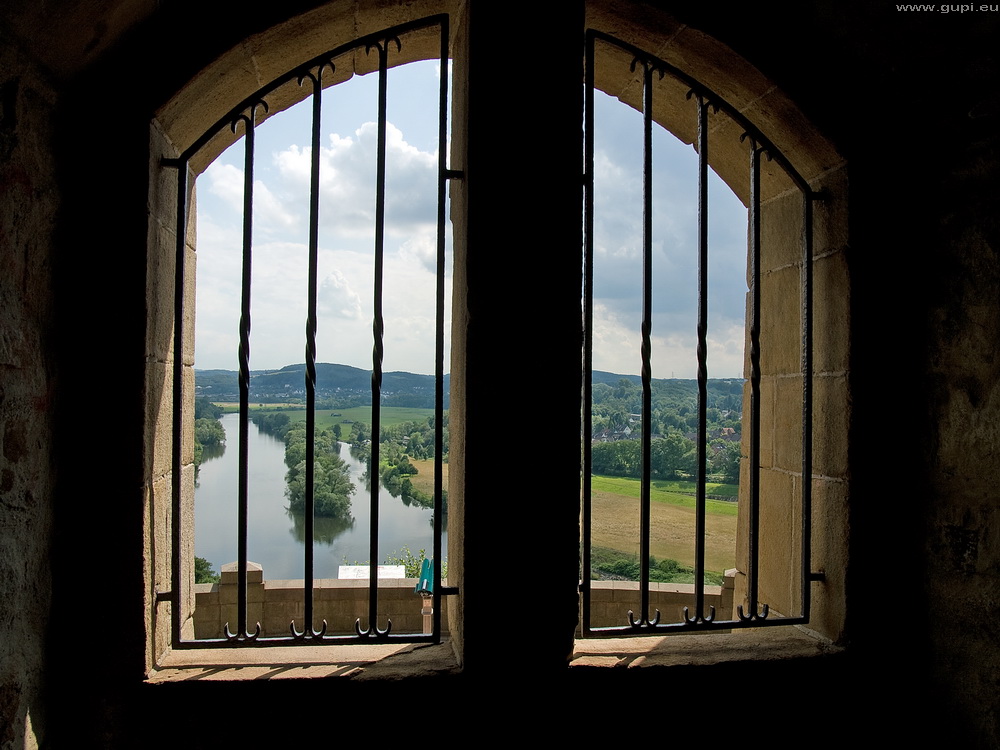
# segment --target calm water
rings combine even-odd
[[[251,422],[249,429],[249,485],[248,560],[262,564],[266,579],[298,579],[304,577],[304,524],[301,516],[296,518],[286,510],[284,442],[259,431]],[[195,554],[209,560],[217,572],[222,564],[237,560],[237,493],[239,445],[238,414],[227,414],[220,419],[227,435],[227,447],[220,456],[205,458],[200,468],[195,495]],[[348,465],[356,490],[352,498],[352,522],[339,522],[317,518],[315,524],[314,570],[316,578],[336,578],[338,565],[369,562],[369,518],[370,496],[361,477],[365,467],[350,455],[347,444],[342,446],[341,456]],[[425,548],[429,557],[432,547],[432,511],[407,505],[380,488],[379,551],[382,559],[406,546],[415,553]],[[442,544],[446,550],[446,534]]]

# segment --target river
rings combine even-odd
[[[265,579],[304,579],[304,522],[288,512],[285,491],[284,442],[260,431],[252,422],[249,426],[248,527],[248,559],[262,565]],[[227,437],[227,447],[221,454],[212,456],[206,451],[195,488],[195,555],[208,559],[217,573],[222,565],[237,560],[237,492],[239,441],[238,414],[227,414],[220,418]],[[347,444],[342,444],[341,456],[347,464],[356,489],[352,499],[352,522],[338,522],[317,517],[314,530],[314,574],[316,578],[336,578],[339,565],[369,562],[370,495],[361,476],[365,467],[351,455]],[[382,560],[406,546],[416,555],[423,548],[431,555],[433,532],[431,510],[408,505],[379,488],[379,555]],[[446,549],[446,533],[441,545]]]

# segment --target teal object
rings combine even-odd
[[[413,592],[420,594],[431,594],[433,591],[433,568],[431,559],[424,558],[422,562],[418,581]]]

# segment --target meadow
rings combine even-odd
[[[659,559],[670,558],[686,566],[694,566],[695,498],[695,483],[680,481],[652,481],[650,496],[650,554]],[[640,499],[641,481],[633,478],[594,476],[592,480],[592,543],[594,547],[603,547],[637,555],[639,551]],[[735,566],[735,550],[737,503],[730,501],[706,500],[705,566],[707,570],[720,573]],[[735,498],[738,488],[734,485],[707,483],[707,494]]]

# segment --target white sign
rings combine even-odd
[[[370,579],[370,566],[366,565],[341,565],[338,570],[338,579]],[[401,565],[378,565],[377,577],[380,579],[390,579],[405,578],[405,566]]]

